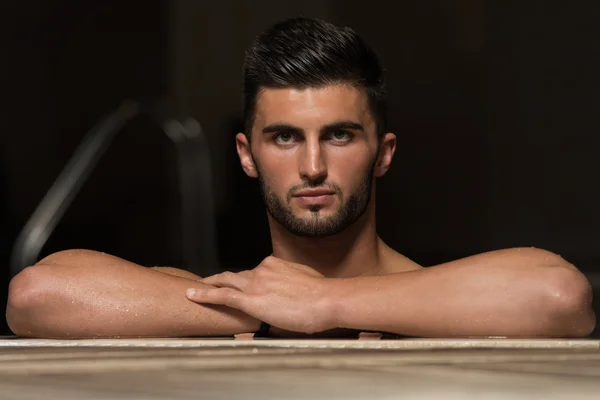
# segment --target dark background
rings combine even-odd
[[[600,272],[600,225],[598,177],[600,141],[597,128],[600,59],[599,34],[600,7],[593,2],[439,0],[390,2],[337,0],[301,2],[222,0],[218,2],[150,0],[10,1],[2,5],[2,126],[0,130],[0,264],[2,301],[10,278],[8,263],[12,242],[89,128],[126,98],[164,101],[168,106],[197,117],[208,136],[212,157],[221,268],[247,268],[256,265],[270,250],[266,220],[254,182],[242,175],[233,141],[241,111],[241,67],[244,51],[256,35],[272,23],[296,15],[314,16],[354,27],[378,50],[388,71],[391,127],[398,137],[398,148],[391,172],[378,183],[379,233],[389,245],[423,265],[430,265],[484,251],[513,246],[535,246],[554,251],[577,265],[595,283]],[[63,249],[86,248],[103,251],[146,265],[180,265],[181,261],[174,147],[158,128],[142,117],[121,132],[45,246],[41,256]]]

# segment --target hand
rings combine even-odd
[[[335,328],[330,310],[331,304],[328,299],[331,280],[307,266],[289,262],[270,256],[254,269],[237,273],[226,272],[202,279],[202,282],[215,288],[190,289],[187,294],[187,298],[197,303],[219,304],[238,309],[251,316],[279,328],[295,332],[310,333],[320,332]]]

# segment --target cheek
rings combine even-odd
[[[261,155],[260,162],[258,162],[259,172],[264,182],[271,190],[277,194],[281,194],[282,192],[286,192],[289,188],[298,183],[292,180],[297,174],[295,163],[289,156],[279,153],[265,154],[268,152],[265,152]]]
[[[328,168],[330,180],[340,185],[342,189],[352,188],[360,182],[362,182],[366,173],[370,171],[374,158],[363,149],[359,151],[349,151],[344,154],[343,152],[338,152],[330,155]]]

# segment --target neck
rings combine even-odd
[[[272,241],[273,255],[284,260],[309,266],[327,277],[350,277],[364,275],[374,275],[380,268],[380,249],[382,244],[376,234],[375,211],[373,198],[363,215],[352,225],[339,234],[322,238],[310,238],[297,236],[289,232],[269,216],[269,222]]]

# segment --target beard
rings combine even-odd
[[[377,157],[362,177],[356,189],[346,199],[338,185],[321,181],[309,182],[301,185],[295,186],[289,190],[284,202],[273,192],[264,180],[260,171],[258,175],[261,197],[270,216],[292,234],[303,237],[320,238],[335,235],[345,230],[360,218],[366,210],[370,200],[373,180],[373,174]],[[307,188],[325,188],[333,190],[341,200],[341,204],[336,212],[329,216],[323,216],[320,212],[321,206],[310,207],[310,216],[302,217],[295,215],[289,204],[293,192]]]

